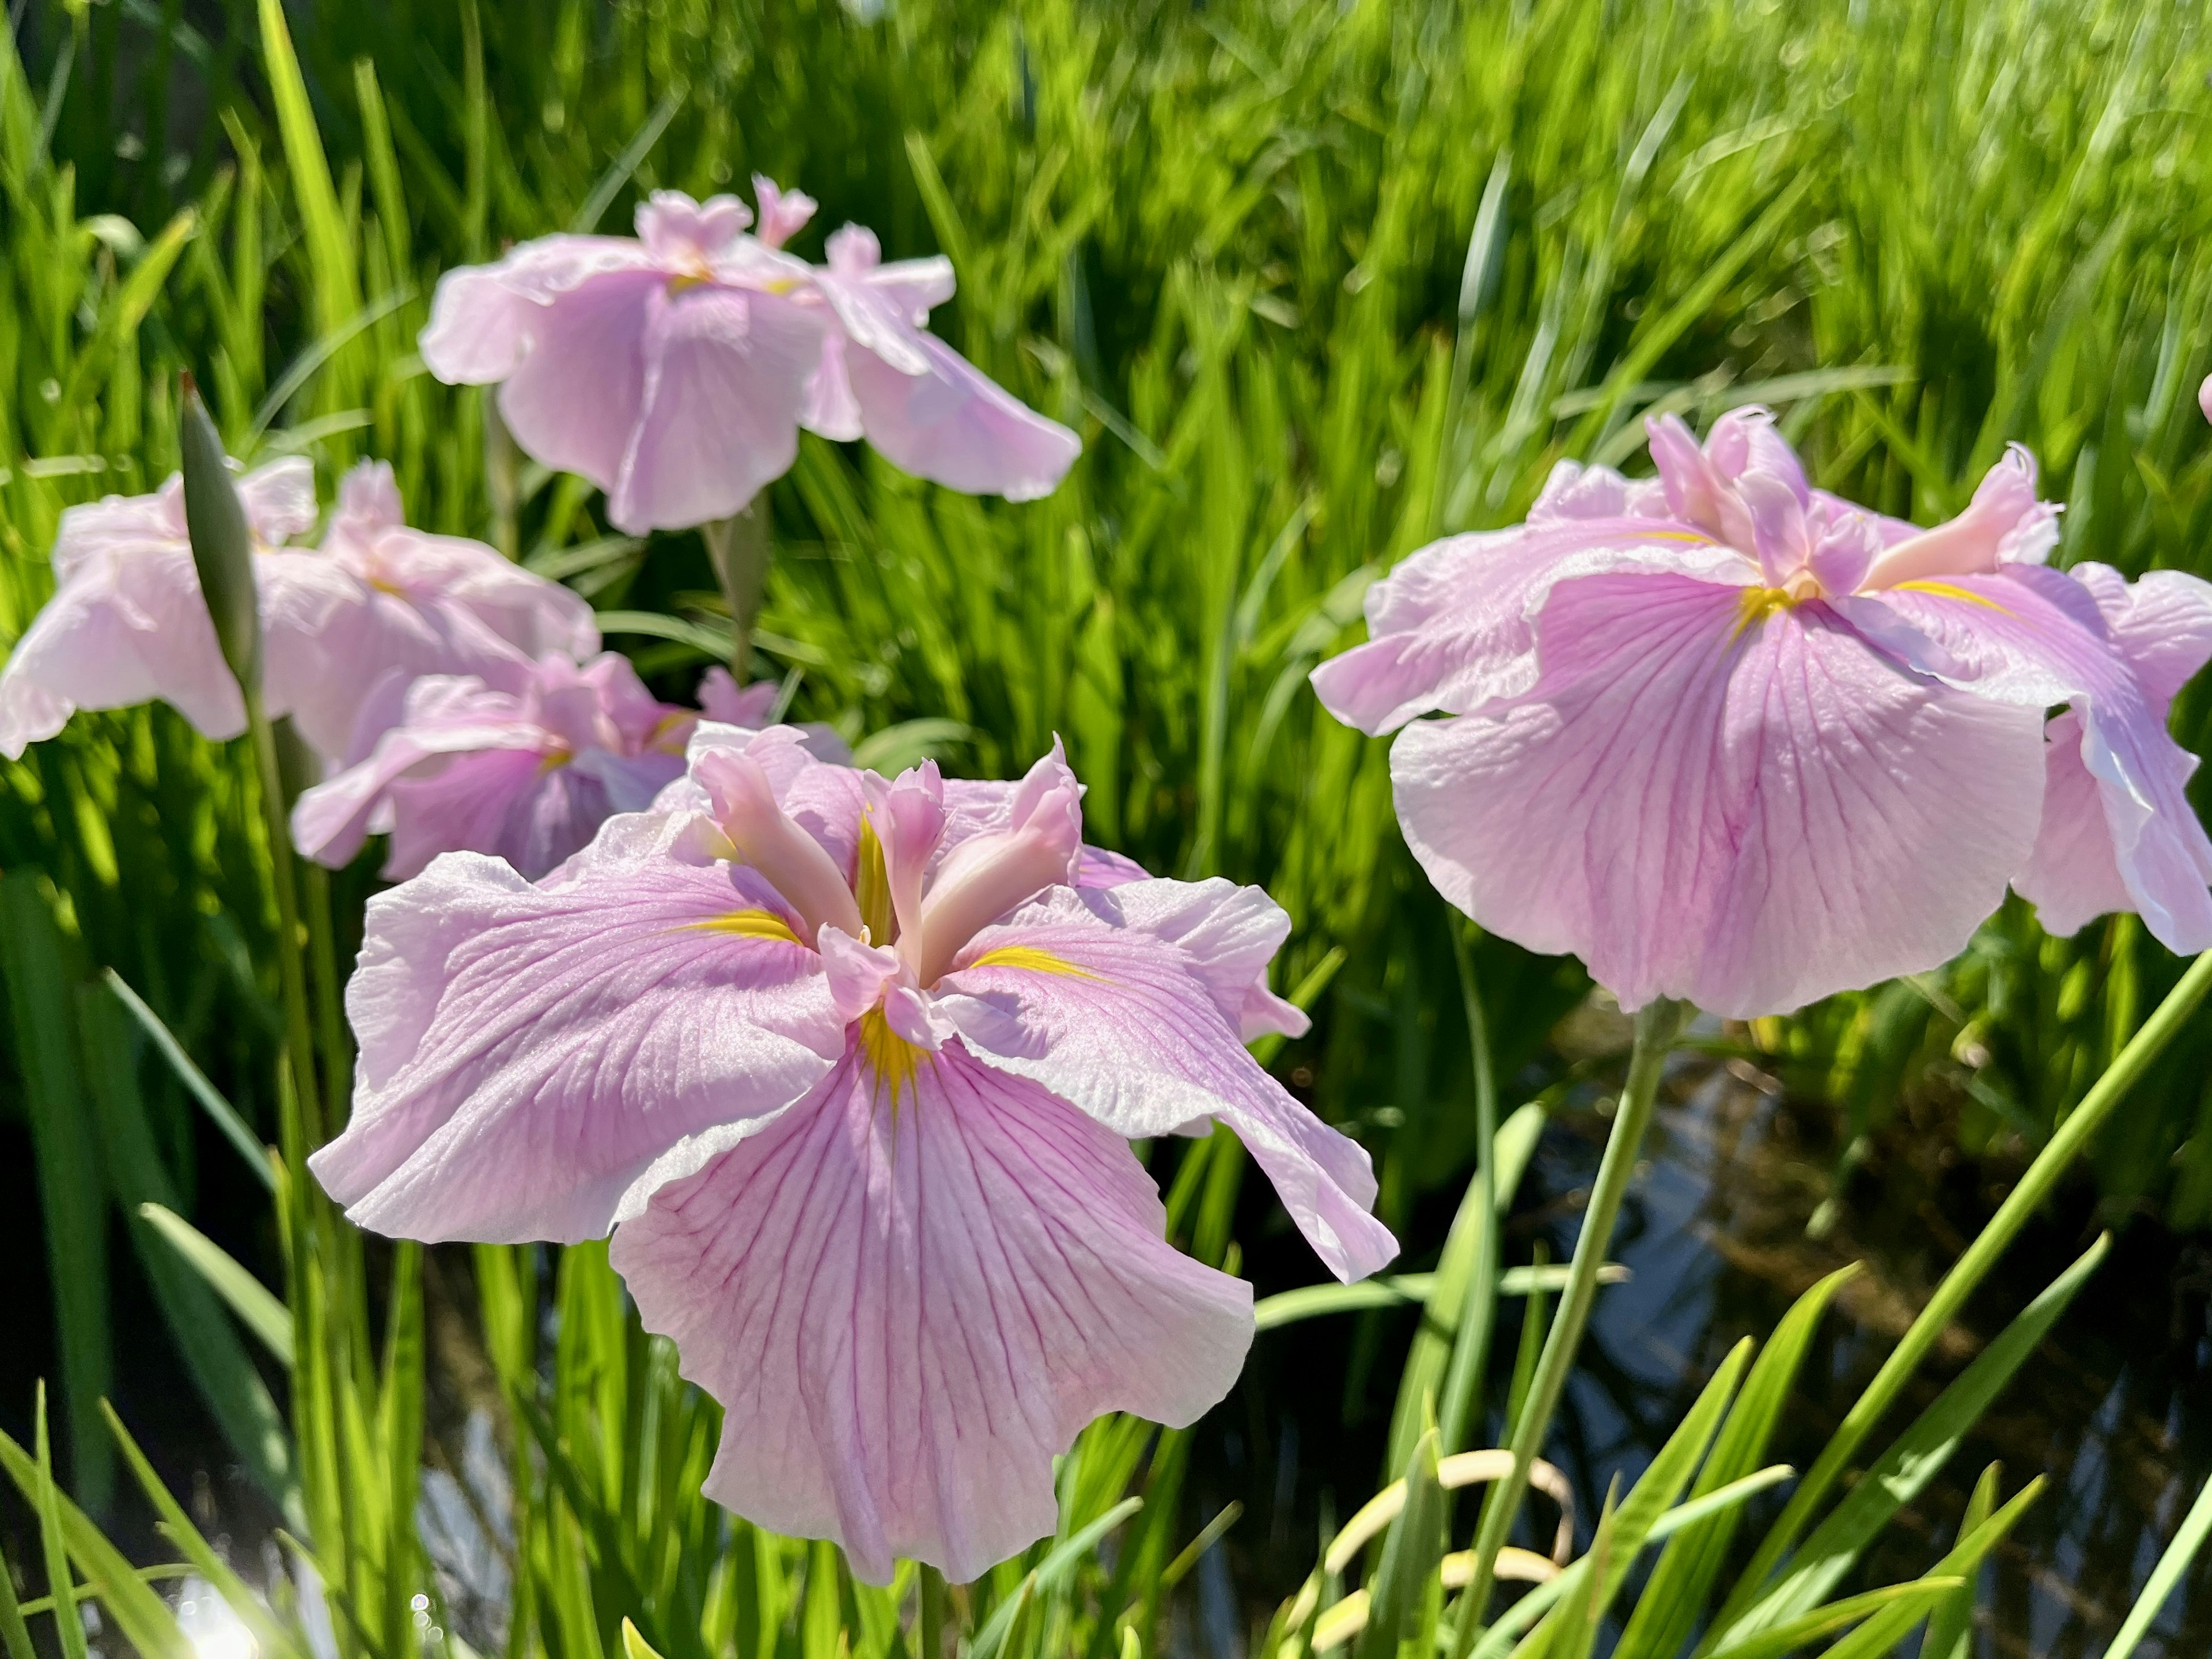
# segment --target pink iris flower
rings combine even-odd
[[[499,860],[454,853],[373,901],[348,1006],[360,1043],[360,1093],[347,1131],[312,1160],[318,1176],[361,1225],[420,1240],[578,1240],[605,1234],[647,1328],[675,1340],[684,1369],[726,1412],[708,1494],[769,1528],[838,1540],[863,1578],[885,1583],[899,1554],[969,1579],[1055,1525],[1051,1460],[1092,1417],[1115,1409],[1186,1425],[1224,1395],[1253,1334],[1250,1288],[1171,1249],[1157,1189],[1126,1141],[1224,1123],[1242,1138],[1325,1263],[1345,1279],[1375,1271],[1396,1248],[1369,1212],[1376,1188],[1364,1153],[1308,1114],[1245,1051],[1246,1039],[1306,1024],[1265,982],[1289,920],[1259,889],[1155,879],[1081,845],[1080,787],[1054,750],[1016,785],[945,781],[930,764],[892,780],[815,761],[793,729],[700,728],[687,772],[647,813],[611,818],[591,847],[536,885]]]
[[[261,605],[266,639],[268,692],[272,714],[288,713],[311,746],[333,761],[349,754],[389,724],[410,683],[421,675],[477,675],[511,680],[548,652],[586,659],[599,650],[599,638],[589,605],[574,592],[519,566],[483,543],[419,531],[407,526],[390,464],[364,460],[346,473],[320,549],[262,564]]]
[[[2179,952],[2212,946],[2212,847],[2183,793],[2195,763],[2164,725],[2174,692],[2212,653],[2212,586],[2178,572],[2157,572],[2132,585],[2101,565],[2047,568],[2057,508],[2037,501],[2033,461],[2017,448],[1989,473],[1963,514],[1931,531],[1881,516],[1812,488],[1765,410],[1749,408],[1717,420],[1702,448],[1675,417],[1650,422],[1654,480],[1563,462],[1522,526],[1449,538],[1415,553],[1367,595],[1370,641],[1320,666],[1313,683],[1333,714],[1370,734],[1402,728],[1390,755],[1396,808],[1410,847],[1444,896],[1486,927],[1540,951],[1577,953],[1628,1008],[1664,994],[1738,1018],[1764,1014],[1947,961],[2014,885],[2062,932],[2112,908],[2139,911],[2153,934]]]
[[[64,510],[52,556],[57,590],[18,641],[0,673],[0,754],[16,759],[29,744],[57,735],[76,709],[111,710],[157,699],[167,702],[207,738],[224,740],[243,732],[247,720],[237,684],[223,659],[202,593],[186,532],[181,475],[172,475],[154,495],[110,498]],[[313,527],[317,516],[312,464],[303,458],[287,458],[243,476],[239,489],[263,567],[303,556],[276,550]]]
[[[289,716],[313,749],[332,759],[346,755],[365,716],[390,722],[408,682],[422,673],[480,673],[522,665],[548,650],[588,655],[599,647],[589,605],[573,592],[518,567],[484,544],[407,528],[389,465],[364,461],[342,480],[338,504],[319,550],[286,544],[313,526],[318,513],[310,462],[289,457],[242,477],[239,488],[255,538],[255,569],[265,643],[263,697],[271,717]],[[52,557],[58,588],[0,672],[0,753],[16,757],[27,744],[57,734],[74,708],[118,708],[158,698],[172,704],[206,737],[224,741],[246,729],[245,708],[208,617],[186,532],[180,477],[149,496],[109,499],[64,511]]]
[[[409,684],[399,722],[381,734],[367,757],[300,796],[292,819],[294,841],[303,854],[336,869],[349,862],[372,832],[392,836],[383,875],[395,880],[416,875],[440,852],[467,850],[503,858],[526,878],[536,879],[578,851],[613,813],[640,811],[684,771],[684,750],[699,714],[653,700],[625,657],[606,652],[581,666],[555,653],[501,675],[496,684],[476,676],[427,675]]]
[[[830,238],[828,266],[818,268],[784,251],[784,243],[811,218],[813,200],[757,177],[761,222],[733,195],[698,202],[678,191],[658,191],[636,211],[636,239],[556,234],[521,245],[495,265],[456,270],[441,277],[420,349],[433,374],[451,383],[500,385],[499,412],[521,447],[544,465],[581,476],[606,491],[612,524],[629,533],[698,525],[733,516],[794,462],[800,427],[840,441],[863,437],[907,471],[963,490],[1025,500],[1051,492],[1080,449],[1075,434],[1028,409],[923,329],[930,310],[953,295],[954,272],[944,258],[884,264],[873,234],[849,225]]]

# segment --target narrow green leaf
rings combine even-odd
[[[568,227],[570,234],[588,234],[596,231],[609,206],[653,149],[681,108],[688,91],[680,84],[671,88],[596,183],[573,217]]]
[[[1425,1309],[1423,1330],[1431,1329],[1440,1274],[1416,1273],[1382,1276],[1346,1285],[1330,1283],[1301,1287],[1260,1299],[1254,1307],[1257,1329],[1266,1330],[1327,1315],[1377,1308],[1420,1306]],[[1498,1277],[1497,1290],[1501,1297],[1522,1298],[1536,1289],[1553,1295],[1565,1285],[1570,1268],[1564,1264],[1507,1268]],[[1606,1263],[1599,1268],[1598,1281],[1601,1285],[1626,1284],[1632,1278],[1632,1271],[1623,1264]]]
[[[141,1204],[138,1213],[200,1277],[274,1357],[289,1369],[295,1364],[294,1318],[286,1305],[232,1257],[181,1217],[158,1203]]]
[[[2129,1659],[2212,1532],[2212,1480],[2208,1480],[2172,1541],[2160,1558],[2103,1658]],[[1948,1656],[1931,1656],[1931,1659],[1948,1659]]]
[[[1962,1581],[1960,1589],[1944,1597],[1930,1619],[1920,1659],[1972,1659],[1973,1613],[1976,1601],[1975,1584],[1971,1577]],[[1960,1539],[1966,1540],[1988,1522],[1996,1507],[2001,1468],[1993,1462],[1983,1470],[1971,1495],[1959,1529]]]
[[[143,1659],[197,1659],[165,1601],[135,1573],[131,1562],[117,1550],[76,1504],[57,1492],[53,1504],[69,1554],[85,1579],[102,1585],[102,1602],[124,1637]],[[0,1466],[34,1507],[40,1504],[40,1462],[7,1435],[0,1432]]]
[[[362,308],[354,243],[341,211],[326,157],[280,0],[259,0],[258,11],[264,62],[288,167],[299,209],[313,276],[313,298],[319,335],[333,335]]]
[[[157,1475],[111,1405],[102,1401],[102,1412],[110,1430],[141,1486],[161,1518],[161,1531],[185,1555],[195,1571],[216,1589],[252,1634],[262,1659],[297,1659],[301,1651],[284,1628],[204,1538]]]
[[[1444,1550],[1444,1495],[1437,1469],[1438,1431],[1431,1425],[1417,1442],[1405,1470],[1406,1496],[1403,1506],[1387,1533],[1371,1591],[1367,1620],[1354,1649],[1355,1659],[1395,1659],[1401,1632],[1423,1600]]]
[[[291,1437],[285,1422],[216,1297],[198,1273],[138,1212],[149,1202],[173,1211],[179,1199],[155,1144],[138,1080],[133,1031],[111,988],[122,983],[110,973],[108,988],[91,984],[79,988],[77,1006],[84,1073],[106,1157],[112,1196],[130,1219],[131,1238],[173,1341],[203,1401],[243,1466],[295,1527],[305,1513],[291,1468]]]
[[[25,1620],[25,1608],[17,1600],[11,1566],[3,1552],[0,1552],[0,1652],[8,1659],[37,1659]],[[5,64],[0,64],[0,71],[4,71]]]
[[[2104,1235],[2028,1306],[1924,1412],[1804,1542],[1794,1558],[1797,1564],[1746,1613],[1720,1627],[1704,1645],[1708,1653],[1802,1612],[1821,1601],[1898,1510],[1917,1496],[1947,1463],[1964,1436],[2042,1340],[2109,1250],[2110,1235]]]
[[[271,1150],[262,1144],[236,1110],[198,1067],[159,1017],[112,968],[102,971],[110,991],[135,1019],[191,1096],[265,1188],[274,1193],[275,1177],[270,1164]]]
[[[967,1659],[996,1659],[1017,1618],[1031,1599],[1056,1592],[1076,1567],[1096,1550],[1098,1544],[1111,1532],[1144,1508],[1144,1499],[1132,1496],[1056,1546],[1021,1582],[1018,1590],[1002,1602],[965,1650]]]
[[[1725,1650],[1728,1659],[1786,1659],[1811,1643],[1851,1626],[1877,1613],[1904,1604],[1919,1614],[1965,1585],[1963,1579],[1936,1577],[1890,1585],[1820,1607]]]
[[[1829,1273],[1797,1299],[1760,1352],[1692,1489],[1693,1498],[1723,1486],[1759,1465],[1826,1308],[1835,1293],[1859,1270],[1853,1265]],[[1728,1554],[1741,1516],[1731,1507],[1705,1525],[1686,1528],[1662,1553],[1621,1638],[1614,1659],[1673,1659],[1694,1628]]]
[[[88,1659],[88,1645],[75,1592],[61,1506],[63,1500],[54,1475],[49,1440],[45,1388],[42,1381],[36,1389],[34,1412],[34,1437],[37,1477],[33,1501],[38,1516],[54,1626],[64,1659]]]
[[[51,888],[35,870],[16,870],[0,880],[0,966],[4,966],[15,1061],[22,1079],[35,1164],[48,1279],[53,1299],[71,1479],[87,1504],[104,1510],[113,1486],[113,1449],[98,1426],[98,1401],[112,1385],[106,1242],[106,1202],[92,1113],[84,1097],[68,990],[71,979]]]

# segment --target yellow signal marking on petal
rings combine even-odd
[[[2005,606],[1985,596],[1952,583],[1935,580],[1919,579],[1896,583],[1893,591],[1911,591],[1976,605],[2005,615],[2012,614]]]
[[[668,295],[672,298],[678,296],[694,288],[704,285],[713,281],[711,273],[704,270],[682,272],[672,275],[667,278],[666,286]]]
[[[1055,954],[1034,946],[1016,945],[994,948],[964,966],[968,969],[991,967],[1013,968],[1060,975],[1096,980],[1102,976],[1079,967]]]
[[[922,1064],[928,1059],[927,1053],[899,1036],[890,1025],[880,1005],[862,1014],[859,1023],[859,1043],[863,1060],[878,1082],[878,1089],[889,1092],[890,1106],[896,1113],[902,1093],[912,1085]]]
[[[685,930],[716,933],[804,945],[782,916],[763,908],[745,908],[684,925]]]
[[[1678,541],[1693,544],[1718,545],[1716,538],[1701,532],[1681,531],[1668,531],[1652,530],[1634,532],[1640,539]]]
[[[1751,586],[1744,589],[1740,601],[1738,620],[1729,636],[1730,644],[1753,627],[1776,612],[1794,609],[1800,601],[1785,589],[1775,587]]]

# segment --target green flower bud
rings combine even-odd
[[[183,489],[189,538],[202,591],[224,659],[249,697],[259,690],[262,650],[252,532],[222,441],[190,377],[185,378],[180,431]]]

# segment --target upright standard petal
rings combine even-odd
[[[872,1068],[858,1038],[841,1065],[803,1102],[690,1176],[661,1188],[617,1233],[611,1253],[649,1328],[675,1340],[684,1370],[724,1406],[723,1440],[705,1489],[725,1505],[774,1531],[836,1540],[864,1581],[889,1583],[896,1555],[919,1559],[964,1582],[1054,1528],[1052,1461],[1096,1415],[1121,1409],[1174,1427],[1190,1424],[1229,1389],[1253,1333],[1249,1286],[1196,1264],[1164,1242],[1164,1214],[1153,1184],[1121,1139],[1041,1090],[978,1065],[953,1045],[893,1079]]]
[[[1133,896],[1140,909],[1167,909],[1127,887],[1082,896],[1068,891],[980,933],[935,990],[937,1005],[982,1063],[1042,1085],[1117,1133],[1134,1138],[1161,1135],[1211,1118],[1228,1126],[1247,1145],[1322,1261],[1343,1280],[1375,1272],[1396,1255],[1396,1242],[1370,1212],[1377,1190],[1364,1151],[1314,1117],[1253,1060],[1194,957],[1159,935],[1104,921]]]
[[[371,899],[361,961],[347,990],[347,1008],[360,1044],[359,1086],[347,1130],[311,1159],[316,1176],[359,1225],[418,1240],[574,1241],[605,1234],[630,1187],[688,1136],[780,1112],[823,1078],[844,1049],[844,1030],[822,987],[817,957],[798,942],[788,910],[757,876],[730,866],[600,863],[561,887],[534,887],[500,860],[452,853],[412,881]]]
[[[1539,951],[1573,951],[1631,1009],[1665,994],[1732,1018],[1766,1014],[1948,959],[1996,906],[2031,845],[2042,789],[2041,712],[1969,696],[1907,671],[1875,651],[1821,601],[1791,607],[1674,574],[1591,576],[1554,588],[1540,623],[1542,675],[1528,696],[1486,713],[1407,727],[1392,750],[1397,807],[1410,847],[1443,893],[1486,927]]]

